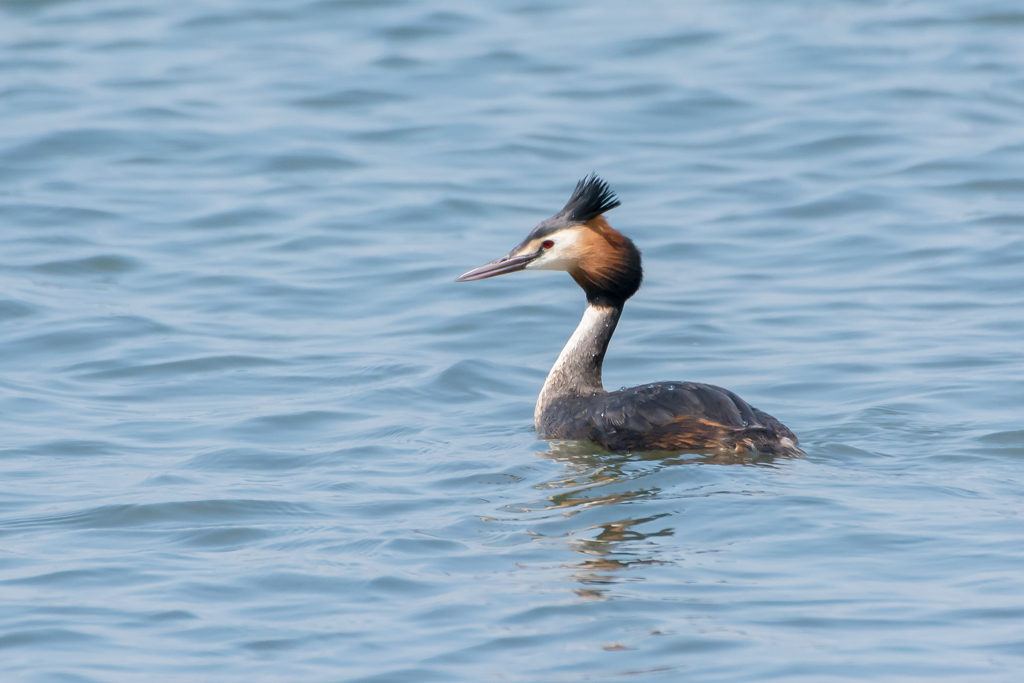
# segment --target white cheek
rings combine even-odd
[[[567,271],[572,269],[576,264],[576,260],[558,256],[552,252],[548,252],[528,265],[526,269]]]
[[[547,250],[538,258],[525,267],[528,269],[570,271],[578,265],[577,250],[575,246],[579,236],[576,232],[560,233],[555,241],[555,246]]]

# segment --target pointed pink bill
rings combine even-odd
[[[513,257],[507,256],[471,270],[458,277],[454,282],[466,282],[484,279],[525,269],[527,265],[539,256],[540,252]]]

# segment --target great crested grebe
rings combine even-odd
[[[548,374],[534,411],[537,432],[548,439],[593,441],[613,452],[658,451],[717,451],[756,452],[778,455],[803,455],[796,436],[777,419],[753,407],[732,392],[716,386],[691,382],[658,382],[607,393],[602,384],[603,359],[625,303],[639,289],[642,279],[641,254],[632,241],[611,227],[603,215],[621,203],[603,180],[592,174],[579,182],[564,209],[541,223],[506,256],[461,275],[456,282],[474,281],[526,269],[567,271],[586,293],[588,306],[579,325]]]

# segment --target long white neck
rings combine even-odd
[[[602,367],[605,353],[622,311],[620,307],[611,307],[588,305],[579,325],[563,349],[548,375],[538,400],[535,411],[535,423],[539,431],[543,428],[545,409],[557,398],[584,396],[605,393],[602,382]]]

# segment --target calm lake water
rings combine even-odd
[[[1024,669],[1024,15],[1015,0],[775,2],[499,2],[2,0],[0,15],[0,676],[6,681],[374,681],[1015,681]],[[548,369],[583,312],[583,295],[565,273],[529,273],[459,285],[456,275],[505,253],[564,203],[578,178],[597,170],[624,202],[608,218],[645,252],[646,285],[627,307],[604,369],[608,387],[665,379],[722,384],[785,422],[800,436],[807,458],[756,462],[697,456],[606,455],[587,445],[538,441],[532,427],[533,404]]]

